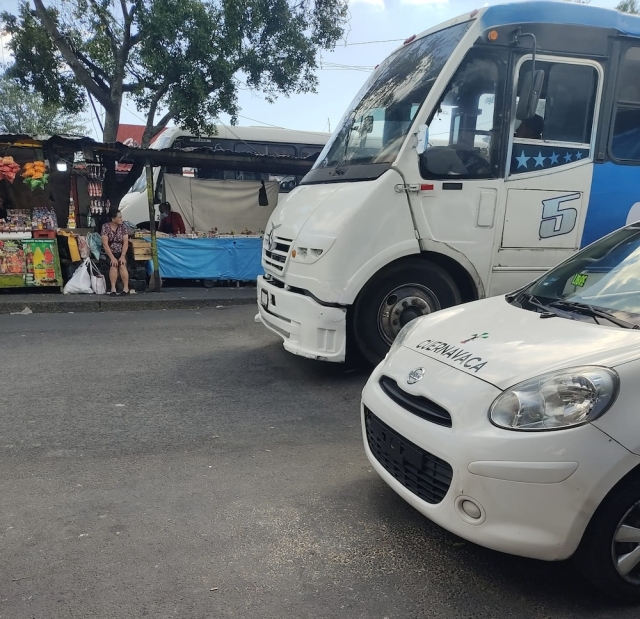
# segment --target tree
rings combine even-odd
[[[627,13],[634,14],[640,14],[640,5],[638,0],[622,0],[615,8],[620,11]]]
[[[60,106],[53,103],[45,103],[41,95],[31,89],[24,87],[16,80],[3,73],[0,77],[0,100],[2,104],[0,108],[0,133],[39,135],[83,135],[86,130],[84,123],[75,115],[68,113]]]
[[[127,94],[147,117],[142,146],[146,146],[171,120],[196,133],[209,130],[219,113],[228,113],[234,118],[238,111],[237,95],[239,86],[263,92],[272,102],[278,95],[314,91],[317,83],[315,72],[319,52],[333,48],[342,35],[348,14],[348,0],[33,0],[33,7],[24,0],[17,14],[2,13],[4,28],[11,36],[9,46],[16,60],[10,70],[12,76],[41,93],[45,102],[61,105],[71,113],[84,105],[85,92],[105,110],[103,140],[110,143],[116,139],[123,99]],[[126,181],[107,196],[116,205],[140,173],[140,168],[134,167]]]

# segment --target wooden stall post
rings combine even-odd
[[[145,166],[146,172],[146,182],[148,200],[150,228],[151,236],[151,244],[152,258],[154,270],[154,288],[155,292],[161,292],[161,279],[159,270],[159,266],[157,246],[157,240],[155,222],[154,194],[153,179],[153,169],[148,159]]]

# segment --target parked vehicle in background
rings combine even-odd
[[[309,175],[279,203],[268,222],[263,251],[264,277],[258,280],[259,316],[265,326],[281,336],[287,351],[310,358],[342,363],[350,349],[357,348],[373,364],[382,359],[402,327],[415,318],[461,303],[501,294],[525,284],[587,244],[631,220],[640,219],[640,17],[575,3],[534,2],[485,7],[410,38],[380,65],[355,98]]]
[[[502,552],[551,561],[575,556],[579,568],[605,593],[640,601],[640,428],[636,406],[640,397],[640,222],[597,241],[517,293],[471,303],[413,321],[400,332],[384,362],[377,367],[363,391],[362,424],[366,454],[373,468],[397,493],[428,518],[465,539]]]
[[[215,137],[199,137],[178,128],[170,128],[165,130],[150,148],[160,150],[167,148],[190,148],[207,147],[219,150],[241,153],[256,153],[270,155],[282,155],[300,158],[317,156],[329,139],[330,133],[300,131],[267,127],[245,127],[218,125]],[[163,180],[165,172],[176,173],[198,179],[227,180],[267,181],[280,179],[267,173],[262,174],[253,172],[208,170],[188,168],[163,168],[155,167],[154,172],[154,191],[158,203],[166,199]],[[149,216],[148,201],[146,191],[146,176],[144,172],[122,201],[120,206],[124,219],[135,224],[148,225]],[[300,182],[301,177],[287,177],[285,192]],[[156,220],[160,217],[156,207]]]

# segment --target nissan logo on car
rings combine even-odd
[[[407,384],[414,384],[420,381],[424,376],[425,372],[425,368],[416,368],[410,372],[407,378]]]

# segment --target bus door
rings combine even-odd
[[[514,97],[505,183],[500,198],[500,210],[503,221],[502,233],[496,246],[489,291],[489,295],[502,294],[525,284],[566,258],[579,248],[592,184],[596,123],[603,79],[601,66],[593,61],[539,55],[534,70],[542,79],[538,104],[526,112],[533,80],[531,56],[524,56],[515,65]]]
[[[491,267],[493,242],[497,220],[498,197],[503,181],[505,144],[503,139],[505,123],[505,86],[507,75],[507,52],[493,49],[475,48],[467,54],[446,87],[438,103],[424,121],[428,126],[428,143],[425,151],[416,160],[415,153],[403,161],[403,172],[422,249],[428,251],[442,251],[444,247],[460,256],[464,255],[484,281],[488,279]]]

